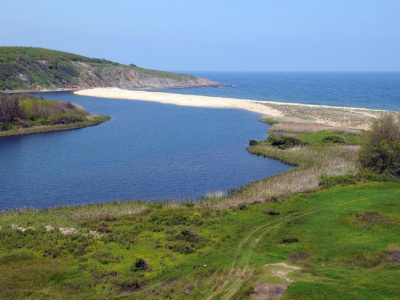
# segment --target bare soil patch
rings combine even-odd
[[[305,260],[309,259],[312,255],[311,253],[303,252],[294,252],[289,255],[289,260],[293,263],[297,263],[299,261]]]
[[[397,262],[400,262],[400,251],[396,250],[395,251],[391,251],[388,256],[390,260],[393,260]]]
[[[257,283],[255,287],[254,286],[254,290],[251,294],[251,298],[254,299],[266,299],[271,300],[276,299],[282,296],[285,292],[288,286],[287,284],[275,284],[261,283]]]

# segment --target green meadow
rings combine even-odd
[[[45,211],[18,211],[2,213],[1,222],[0,292],[2,297],[8,299],[106,298],[110,297],[191,299],[211,297],[217,299],[236,297],[244,298],[265,284],[288,287],[284,298],[391,298],[399,296],[400,256],[400,183],[361,182],[347,187],[340,186],[316,192],[296,194],[282,202],[258,203],[223,209],[201,205],[150,203],[127,202],[65,208],[56,208]],[[301,268],[282,278],[271,275],[269,264],[282,262]],[[76,232],[65,236],[57,228],[75,228]],[[135,265],[141,260],[145,261],[142,268]],[[46,224],[57,229],[45,231]],[[13,224],[26,230],[13,229]]]

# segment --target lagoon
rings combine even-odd
[[[114,119],[101,125],[70,131],[45,133],[26,136],[9,137],[0,139],[0,161],[3,177],[0,183],[0,211],[19,208],[46,208],[62,205],[74,205],[117,200],[168,200],[197,199],[208,193],[225,192],[251,182],[287,170],[291,167],[277,161],[251,155],[245,150],[250,139],[262,140],[266,138],[268,126],[258,121],[260,114],[234,109],[218,109],[186,107],[147,102],[86,97],[65,93],[46,93],[41,95],[49,99],[68,101],[82,105],[92,113],[111,115]]]

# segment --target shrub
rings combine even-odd
[[[253,146],[258,144],[259,143],[255,140],[250,140],[249,142],[249,146]]]
[[[330,176],[324,173],[322,173],[319,178],[319,186],[324,188],[328,188],[337,185],[343,185],[343,186],[347,185],[354,184],[358,181],[356,175],[351,174],[332,176]]]
[[[272,210],[268,210],[266,209],[262,211],[264,214],[273,215],[273,216],[276,215],[280,215],[280,212],[278,211]]]
[[[345,143],[345,140],[341,137],[337,135],[335,135],[331,134],[333,135],[328,135],[323,138],[322,141],[324,143],[334,143],[341,144]]]
[[[137,258],[134,264],[132,266],[131,264],[130,270],[133,272],[145,271],[150,270],[150,267],[146,261],[142,258]]]
[[[238,206],[238,210],[248,210],[249,209],[247,205],[246,204],[242,204]]]
[[[371,223],[375,224],[386,225],[394,224],[395,223],[395,219],[394,218],[386,217],[383,215],[375,211],[366,211],[368,212],[361,213],[357,213],[356,216],[358,220],[371,224]]]
[[[170,249],[176,252],[183,254],[189,254],[195,252],[196,249],[195,248],[192,244],[183,242],[175,242],[177,243],[172,243],[167,246]]]
[[[194,230],[190,229],[183,229],[179,235],[178,234],[178,239],[190,242],[197,242],[199,239],[198,235]]]
[[[125,293],[134,291],[140,289],[144,284],[142,279],[134,277],[128,277],[128,278],[121,276],[119,276],[113,280],[112,283],[119,289],[123,292],[125,292]]]
[[[378,174],[369,169],[363,169],[359,171],[358,176],[358,180],[365,180],[370,181],[383,182],[398,181],[398,177],[397,179],[394,175],[387,173]]]
[[[400,120],[399,116],[385,115],[373,123],[371,127],[372,130],[364,134],[364,142],[361,147],[359,159],[362,167],[370,169],[379,174],[387,172],[391,174],[399,176],[400,174]]]
[[[299,242],[298,238],[286,238],[282,240],[282,243],[287,243],[289,244]]]
[[[297,146],[303,146],[307,144],[299,138],[298,137],[288,136],[279,136],[273,133],[271,133],[268,138],[267,140],[271,145],[276,146],[281,149],[285,149]]]

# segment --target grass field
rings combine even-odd
[[[383,183],[369,182],[310,193],[297,194],[280,203],[262,203],[226,209],[181,206],[177,207],[155,203],[143,207],[139,202],[113,203],[84,207],[56,208],[45,211],[20,211],[1,213],[0,296],[7,299],[29,298],[33,299],[125,297],[130,298],[157,298],[190,299],[195,298],[226,299],[233,297],[243,298],[249,296],[271,294],[264,290],[284,290],[288,286],[285,298],[385,298],[399,296],[400,256],[400,185],[396,183]],[[283,277],[275,275],[287,267],[283,265],[267,265],[281,262],[301,268]],[[75,228],[76,232],[69,235],[62,234],[58,228]],[[146,261],[146,268],[135,268],[138,258]],[[46,232],[45,225],[50,225],[56,228]]]

